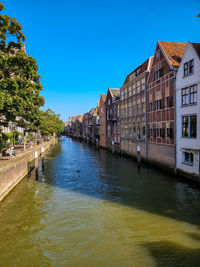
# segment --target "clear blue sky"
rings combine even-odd
[[[146,0],[135,1],[127,0],[103,0],[99,1],[81,0],[74,1],[62,0],[8,0],[3,2],[5,6],[5,13],[12,17],[16,17],[23,27],[23,31],[26,37],[26,49],[28,54],[36,58],[39,68],[39,72],[42,77],[41,82],[45,88],[42,93],[46,101],[45,108],[50,108],[61,114],[61,118],[66,121],[69,115],[76,115],[89,111],[91,107],[95,106],[101,93],[107,93],[107,87],[117,88],[121,87],[127,74],[153,54],[157,40],[165,41],[200,42],[200,18],[196,18],[200,11],[200,0],[170,0],[166,1]]]

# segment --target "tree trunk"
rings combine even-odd
[[[26,151],[26,133],[24,131],[24,140],[23,138],[24,146],[24,151]]]

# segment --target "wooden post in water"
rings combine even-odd
[[[137,146],[137,161],[139,166],[141,163],[141,152],[140,154],[141,150],[140,152],[140,146]]]
[[[114,155],[114,141],[112,141],[112,152]]]
[[[98,150],[99,146],[99,141],[97,137],[96,139],[96,147]]]
[[[44,147],[41,147],[42,161],[42,169],[44,169]]]

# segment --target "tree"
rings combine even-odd
[[[41,132],[42,133],[46,135],[50,135],[62,133],[64,130],[64,124],[62,120],[61,121],[60,116],[59,114],[55,114],[55,112],[50,109],[45,110],[47,111],[41,111],[41,123],[39,128]]]
[[[23,48],[25,37],[22,31],[22,27],[15,18],[0,14],[0,119],[0,125],[5,125],[7,122],[12,121],[25,128],[28,130],[36,130],[40,123],[40,116],[41,114],[39,108],[44,105],[44,98],[40,95],[40,91],[43,89],[40,83],[40,77],[38,74],[38,67],[35,59],[26,54]],[[0,12],[5,8],[2,3],[0,3]]]

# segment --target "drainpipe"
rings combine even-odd
[[[199,173],[198,176],[200,180],[200,148],[199,150]]]
[[[145,158],[147,162],[148,159],[148,140],[147,125],[147,83],[148,73],[146,73],[145,82]]]
[[[174,174],[178,173],[177,172],[177,167],[176,169],[177,163],[177,109],[176,107],[177,105],[176,92],[177,94],[176,89],[176,75],[177,73],[174,69],[174,116],[175,114],[174,119],[175,117],[174,121],[174,125],[175,131],[174,130],[175,135],[175,139],[174,137],[175,143],[175,159]]]

